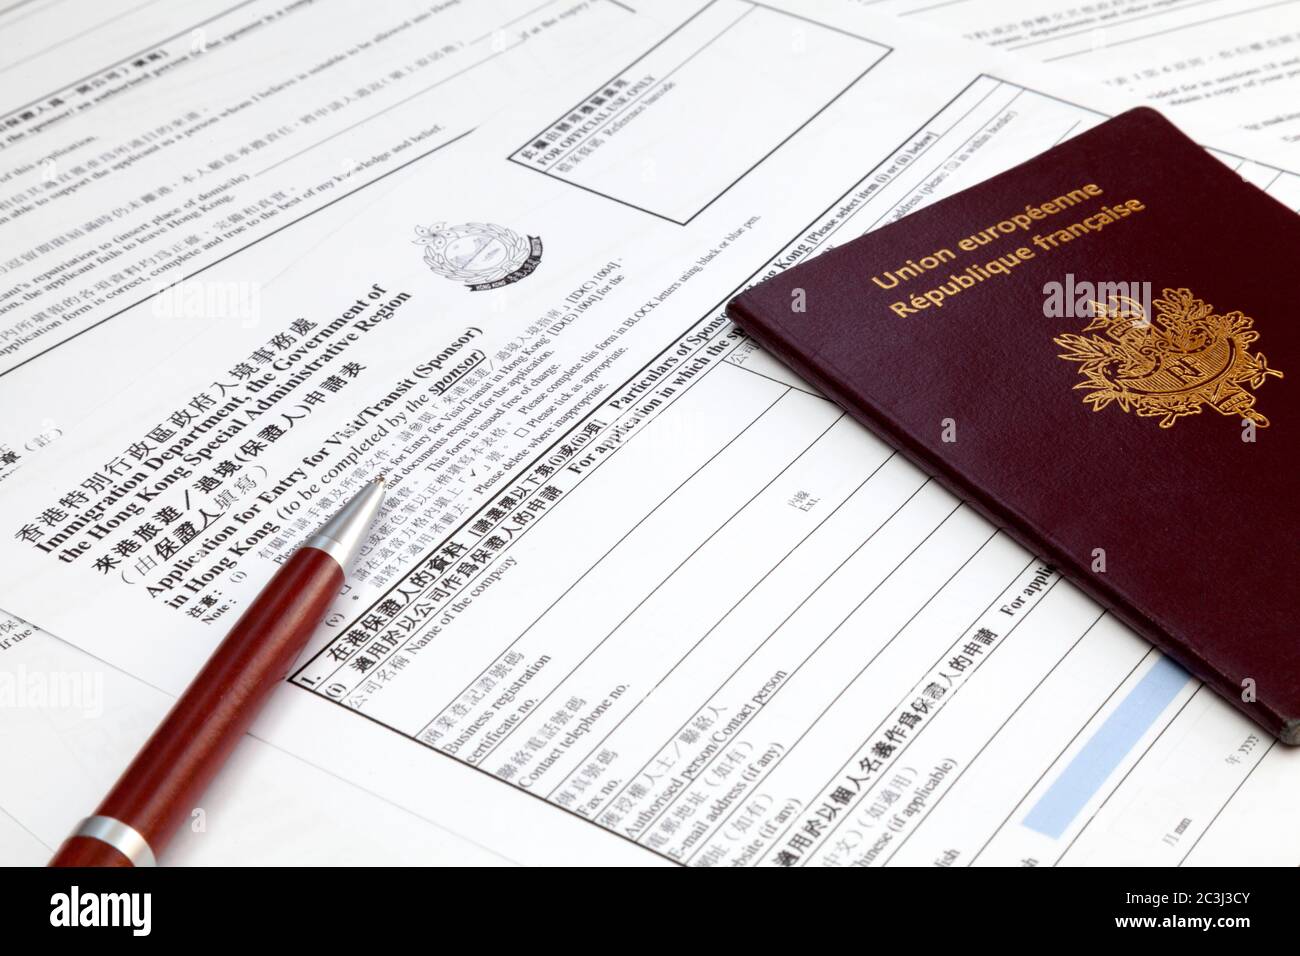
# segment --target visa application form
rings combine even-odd
[[[188,362],[170,364],[122,394],[16,475],[0,508],[7,586],[0,604],[161,688],[177,691],[272,566],[356,483],[383,469],[395,487],[386,517],[332,616],[255,733],[278,747],[517,860],[835,865],[1295,860],[1300,851],[1273,831],[1298,763],[1037,561],[753,347],[727,323],[720,306],[743,285],[1001,170],[1105,118],[1041,75],[834,5],[782,9],[721,0],[675,7],[678,19],[631,60],[605,61],[586,84],[557,82],[545,107],[500,117],[373,206],[268,292],[258,327],[217,325],[197,338]],[[131,348],[167,327],[144,316],[62,345],[52,355]],[[1279,165],[1218,155],[1294,208],[1300,181]]]
[[[427,151],[451,147],[500,106],[525,98],[529,87],[580,62],[573,56],[596,36],[615,49],[613,24],[647,19],[625,8],[599,3],[539,4],[517,0],[388,4],[272,2],[159,4],[109,0],[89,6],[66,0],[36,0],[0,9],[0,32],[10,41],[0,53],[0,237],[0,357],[0,481],[74,429],[88,406],[76,391],[48,388],[47,371],[36,366],[59,343],[133,310],[168,317],[167,336],[152,341],[149,355],[102,377],[92,365],[61,373],[96,377],[101,401],[180,349],[208,315],[255,323],[260,291],[325,237],[340,231],[373,194],[391,187]],[[48,787],[0,795],[25,860],[43,861],[96,792],[104,791],[166,707],[167,694],[56,641],[25,622],[6,616],[0,622],[1,731],[8,753],[48,770]],[[282,862],[293,859],[410,861],[420,854],[476,861],[486,852],[402,811],[404,840],[365,848],[346,839],[329,853],[304,849],[327,820],[316,811],[321,801],[344,805],[369,794],[258,741],[222,779],[225,825],[203,830],[173,857],[183,862]],[[258,840],[271,821],[292,819],[302,840]],[[40,404],[24,400],[35,389],[44,396]],[[264,785],[271,766],[278,786]],[[184,284],[202,274],[202,289]]]
[[[292,262],[309,258],[316,242],[343,229],[356,211],[406,175],[419,175],[424,159],[453,146],[501,107],[526,99],[532,86],[581,70],[581,53],[597,36],[612,54],[623,27],[657,29],[658,18],[605,3],[476,2],[251,0],[233,4],[202,0],[181,4],[102,3],[89,9],[73,0],[9,6],[0,13],[0,33],[14,40],[12,58],[0,62],[0,380],[20,393],[43,388],[48,373],[40,360],[62,343],[133,312],[150,312],[170,330],[120,375],[99,379],[104,398],[125,386],[142,362],[168,362],[211,314],[254,323],[261,290]],[[8,402],[0,426],[0,480],[71,430],[85,405],[74,391],[47,388],[41,405]],[[71,32],[66,25],[74,10],[85,16]],[[200,275],[203,286],[184,285]]]

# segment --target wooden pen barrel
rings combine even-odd
[[[344,571],[333,557],[315,548],[300,548],[285,564],[238,621],[135,758],[96,811],[96,815],[123,822],[141,834],[156,857],[197,804],[200,795],[254,719],[271,692],[281,682],[343,585]],[[50,866],[130,866],[132,860],[105,841],[76,834],[65,841],[51,861]]]

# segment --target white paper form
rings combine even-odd
[[[419,656],[431,625],[404,630],[428,611],[417,601],[394,619],[375,619],[375,635],[344,635],[293,678],[388,727],[508,780],[682,863],[880,864],[893,859],[918,864],[1075,862],[1182,862],[1210,823],[1268,745],[1224,705],[1201,695],[1194,682],[914,471],[823,404],[814,416],[797,381],[746,343],[726,360],[772,380],[755,420],[738,419],[664,481],[653,511],[622,537],[592,529],[583,572],[514,634],[480,611],[483,632],[512,635],[493,667],[517,661],[502,699],[469,683],[445,688],[441,710],[404,695],[427,692],[437,663]],[[1065,130],[1086,127],[1100,116],[984,77],[934,118],[907,157],[876,168],[773,262],[779,268],[858,230],[924,204],[1011,123]],[[608,515],[638,475],[669,467],[648,431],[641,458],[630,445],[583,509]],[[733,389],[723,365],[657,421],[683,453],[673,415],[697,422],[733,403],[709,392]],[[603,667],[614,692],[577,714],[578,738],[548,706]],[[824,761],[861,714],[882,698],[896,704],[837,768]],[[1121,815],[1102,784],[1130,770],[1147,754],[1145,793]],[[592,641],[553,685],[544,678],[548,649],[579,631]],[[618,713],[628,658],[647,671],[654,692]],[[769,450],[787,440],[758,483],[746,440]],[[529,554],[575,547],[539,524]],[[991,653],[1023,623],[1019,655],[994,660]],[[988,656],[991,673],[968,698],[955,697]],[[792,792],[824,775],[822,790],[774,802],[784,779]],[[613,730],[593,741],[583,739],[609,708],[618,714]],[[834,698],[793,693],[776,703],[784,687],[833,687]],[[1173,756],[1155,745],[1183,713]],[[1084,812],[1099,805],[1120,818],[1113,831]],[[1260,169],[1263,179],[1294,191],[1295,178]],[[728,488],[737,499],[719,514],[713,488]],[[648,425],[638,408],[614,428]],[[628,597],[621,588],[648,576],[650,586]],[[672,540],[681,525],[700,528],[690,540]],[[1182,814],[1161,834],[1172,801]],[[990,801],[1013,820],[984,814]],[[973,807],[986,830],[970,833]],[[980,771],[956,789],[977,757]],[[1259,832],[1259,850],[1273,850],[1266,832]],[[496,607],[523,598],[507,590]],[[920,827],[945,798],[944,813]],[[930,720],[942,729],[921,738]]]
[[[0,425],[0,479],[74,428],[82,407],[77,397],[52,389],[39,413],[16,398],[39,388],[56,374],[40,366],[65,340],[94,333],[137,310],[170,320],[141,368],[141,355],[122,360],[101,381],[107,398],[155,363],[170,361],[212,315],[256,325],[264,287],[293,262],[310,259],[315,243],[344,229],[354,213],[440,150],[451,148],[504,104],[518,104],[549,78],[581,73],[582,49],[599,36],[611,52],[620,41],[615,25],[653,29],[659,18],[604,2],[500,0],[469,3],[250,0],[238,3],[105,5],[69,26],[67,8],[56,4],[9,10],[5,38],[33,54],[0,67],[0,375],[0,399],[8,411]],[[92,361],[77,374],[100,374]]]
[[[0,812],[0,859],[12,866],[38,866],[44,864],[50,855],[44,845],[27,831],[15,819]]]
[[[103,0],[89,5],[78,0],[10,0],[0,6],[0,32],[8,40],[0,51],[0,77],[7,82],[1,89],[7,106],[22,101],[23,90],[8,86],[17,77],[43,80],[42,86],[60,85],[84,73],[85,57],[100,61],[108,51],[115,51],[120,59],[138,50],[142,36],[161,36],[186,27],[207,16],[216,14],[232,5],[214,0],[194,0],[183,5],[156,0]],[[76,73],[78,63],[84,68]]]
[[[311,4],[104,2],[89,7],[64,0],[41,0],[0,9],[0,31],[8,41],[0,65],[2,188],[7,199],[4,256],[5,318],[0,318],[5,360],[0,361],[0,477],[5,477],[71,430],[91,405],[75,392],[49,386],[65,374],[97,380],[103,400],[177,354],[205,319],[220,314],[254,327],[261,291],[279,274],[345,225],[370,196],[391,187],[419,145],[441,149],[504,103],[518,101],[537,78],[565,72],[571,62],[570,26],[591,18],[594,34],[631,11],[582,3],[389,3],[379,12],[363,4]],[[54,842],[112,780],[76,772],[80,764],[58,763],[58,799],[39,791],[16,794],[13,811],[25,819],[33,807],[45,814],[33,825]],[[55,371],[39,367],[65,335],[80,335],[133,310],[169,318],[147,351],[90,348]],[[161,712],[158,692],[122,695],[135,701],[137,735],[113,735],[101,742],[106,766],[120,769]],[[161,137],[159,124],[172,124],[180,102],[202,117],[199,129],[175,130],[174,141]],[[268,205],[257,186],[278,175],[294,198]],[[36,633],[6,657],[12,674],[48,635]],[[234,171],[230,185],[212,188],[217,166]],[[72,673],[90,673],[104,666],[89,657]],[[174,174],[198,178],[193,190],[167,179]],[[449,126],[445,134],[427,135],[432,117]],[[328,105],[328,114],[303,109],[307,98]],[[62,752],[43,736],[35,753]],[[168,285],[201,274],[204,286]],[[270,850],[291,853],[303,844],[289,842]],[[247,173],[254,157],[270,171]],[[243,859],[279,859],[256,850]],[[282,790],[280,807],[298,807]]]
[[[1270,137],[1294,150],[1300,147],[1300,5],[1291,0],[1107,0],[1082,4],[1067,0],[1039,0],[1031,5],[1005,0],[857,0],[875,11],[894,13],[1041,62],[1061,65],[1134,96],[1144,98],[1178,122],[1197,121],[1241,126]]]
[[[838,94],[831,86],[798,129],[781,109],[744,175],[728,181],[694,97],[658,96],[643,114],[673,112],[663,164],[696,141],[699,178],[720,191],[674,195],[645,177],[641,144],[614,177],[621,130],[598,135],[579,163],[555,176],[532,161],[608,125],[656,92],[655,83],[621,96],[659,46],[605,74],[579,98],[500,133],[501,148],[474,157],[455,197],[418,189],[374,208],[320,272],[295,274],[284,313],[315,321],[282,350],[289,365],[249,394],[252,406],[276,394],[314,359],[341,348],[265,410],[290,397],[297,420],[274,439],[231,433],[249,466],[221,477],[216,453],[67,563],[6,534],[15,611],[170,687],[183,681],[272,562],[355,482],[382,467],[395,485],[385,524],[326,627],[257,732],[281,747],[523,860],[821,864],[1059,862],[1136,853],[1153,862],[1196,862],[1218,846],[1213,820],[1234,819],[1236,795],[1265,806],[1295,762],[1011,542],[733,333],[718,309],[742,285],[1007,167],[1105,118],[997,65],[893,26],[816,9],[828,26],[799,21],[810,41],[858,37],[857,61],[883,44],[891,52]],[[185,402],[203,376],[175,367],[95,421],[94,447],[66,445],[19,477],[2,508],[15,533],[49,506],[48,479],[88,475]],[[93,565],[162,509],[194,501],[218,517],[164,565],[156,546],[204,510],[190,507],[101,573]],[[222,329],[204,347],[217,380],[266,342]],[[1262,819],[1230,842],[1235,859],[1297,855]],[[679,23],[675,36],[726,13],[696,37],[700,49],[753,5],[715,3]],[[1296,206],[1295,178],[1274,167],[1242,163],[1247,174]],[[106,608],[133,621],[126,633],[96,628]],[[725,59],[701,78],[724,90],[735,64]],[[572,182],[596,156],[601,187]],[[95,610],[66,600],[74,586]],[[55,549],[79,547],[81,527]]]
[[[500,69],[515,56],[534,77],[562,70],[565,28],[585,17],[628,11],[590,9],[586,4],[477,3],[471,15],[451,4],[388,4],[380,16],[357,5],[329,4],[324,30],[281,15],[284,4],[197,2],[178,4],[109,0],[89,6],[69,0],[35,0],[0,8],[0,80],[7,158],[13,160],[6,184],[36,182],[59,172],[59,159],[88,154],[95,160],[103,140],[103,112],[120,105],[133,123],[165,114],[180,90],[200,93],[205,111],[220,99],[206,80],[176,80],[198,57],[218,54],[238,82],[219,84],[229,102],[236,102],[233,85],[280,82],[287,57],[244,57],[235,42],[255,26],[271,26],[302,52],[337,47],[349,60],[312,74],[316,86],[351,98],[363,74],[396,44],[378,39],[396,24],[411,36],[421,35],[447,66],[457,53],[486,52],[492,59],[419,82],[424,91],[394,105],[367,89],[369,113],[396,142],[401,121],[423,128],[431,110],[470,101],[481,119],[502,102],[522,95],[514,71]],[[5,616],[0,621],[0,650],[5,651],[0,731],[48,781],[44,787],[8,786],[0,796],[0,804],[46,841],[36,841],[31,862],[44,862],[78,816],[88,811],[157,721],[167,695],[136,681],[110,677],[105,691],[115,693],[112,721],[77,710],[56,721],[47,711],[63,706],[39,692],[47,680],[59,686],[101,674],[107,665],[64,644],[55,661],[51,637]],[[396,846],[352,841],[336,822],[309,811],[326,791],[342,806],[358,801],[359,791],[253,740],[206,804],[224,824],[191,839],[183,834],[170,858],[183,862],[272,862],[315,857],[310,846],[328,846],[327,833],[345,838],[331,859],[400,862],[420,858],[476,860],[472,843],[456,849],[445,833],[422,840],[418,819],[409,828],[414,839]],[[309,257],[315,243],[345,227],[355,208],[402,175],[376,164],[373,176],[341,175],[337,195],[291,223],[257,221],[237,254],[227,242],[216,264],[204,269],[196,257],[147,285],[144,293],[157,293],[182,275],[202,274],[219,296],[188,295],[184,286],[134,306],[173,314],[165,336],[155,338],[149,358],[158,362],[196,331],[186,320],[224,309],[253,325],[259,290],[292,263]],[[59,373],[37,371],[38,362],[0,378],[0,402],[6,409],[0,443],[0,475],[7,475],[71,429],[86,409],[81,397],[47,386]],[[121,170],[42,203],[52,219],[73,228],[111,209],[114,220],[128,220],[134,211],[119,205]],[[220,123],[208,126],[227,139],[256,136],[276,109],[296,110],[296,98],[259,99],[260,110],[220,111]],[[106,378],[102,354],[74,373],[97,377],[106,397],[149,369],[133,355]],[[61,111],[30,102],[37,92],[75,90],[91,84],[96,103],[50,123]],[[352,145],[379,124],[358,122],[325,140],[342,169]],[[24,214],[4,230],[12,254],[35,243],[37,229]],[[149,246],[100,228],[111,247],[92,266],[121,265],[125,245]],[[23,146],[59,157],[41,165],[36,177],[13,173]],[[305,155],[286,163],[309,179],[329,161]],[[189,144],[200,152],[218,142],[204,133]],[[10,315],[29,316],[27,292]],[[474,82],[472,100],[456,84],[460,77]],[[47,399],[39,406],[23,399],[35,388]],[[253,840],[277,827],[285,832],[275,840]],[[101,729],[92,736],[76,725],[84,720]],[[208,212],[183,217],[189,225],[206,220]],[[279,125],[301,126],[296,111]],[[369,54],[352,46],[373,37]],[[214,204],[211,219],[234,206]],[[329,129],[329,121],[316,119],[312,131]],[[145,207],[153,218],[159,214],[156,201]],[[103,82],[116,69],[118,84]],[[73,308],[61,294],[59,310]]]
[[[44,865],[74,826],[107,791],[173,702],[173,697],[8,615],[0,615],[0,742],[9,770],[0,784],[0,865]],[[168,865],[408,865],[448,861],[463,865],[508,865],[510,861],[384,800],[353,782],[345,781],[260,740],[249,738],[241,745],[179,831],[163,861]],[[362,815],[389,836],[380,840],[344,822]]]

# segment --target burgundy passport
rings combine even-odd
[[[1151,109],[1139,108],[1104,123],[1011,170],[766,280],[733,299],[727,312],[746,332],[837,403],[1008,532],[1285,743],[1300,743],[1300,479],[1296,446],[1300,429],[1300,308],[1295,283],[1300,266],[1300,217],[1234,173]]]

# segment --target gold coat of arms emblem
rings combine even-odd
[[[1186,288],[1166,289],[1153,303],[1155,315],[1149,317],[1140,302],[1125,296],[1112,296],[1106,303],[1090,302],[1092,319],[1082,332],[1100,331],[1099,335],[1062,334],[1052,340],[1065,350],[1058,357],[1078,364],[1083,380],[1073,387],[1087,391],[1082,401],[1098,413],[1111,404],[1142,417],[1160,417],[1160,428],[1171,428],[1180,417],[1199,413],[1206,404],[1224,415],[1254,422],[1259,427],[1267,427],[1268,419],[1255,409],[1256,396],[1252,393],[1271,376],[1282,378],[1284,373],[1268,367],[1264,354],[1250,351],[1249,346],[1259,338],[1252,318],[1236,310],[1221,315]]]

